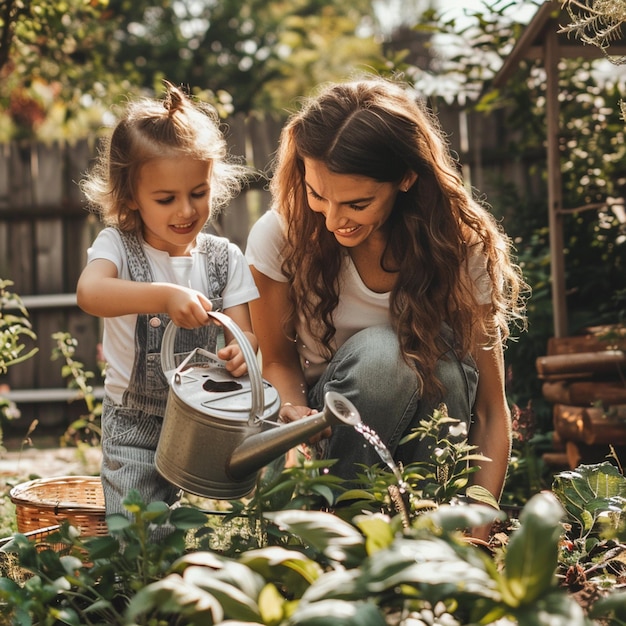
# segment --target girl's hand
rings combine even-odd
[[[212,302],[201,293],[193,289],[172,285],[166,301],[166,312],[169,316],[176,326],[187,329],[199,328],[208,324],[212,321],[208,314],[212,309]]]
[[[249,371],[244,357],[238,342],[233,342],[216,352],[217,356],[221,359],[225,361],[225,366],[227,370],[232,376],[237,377],[243,376]]]

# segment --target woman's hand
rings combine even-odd
[[[295,406],[288,402],[286,402],[280,407],[278,419],[285,423],[293,422],[318,412],[306,406]],[[332,431],[330,426],[317,434],[312,436],[309,440],[309,444],[314,444],[323,439],[331,437]]]

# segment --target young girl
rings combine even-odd
[[[264,377],[276,387],[283,402],[279,417],[290,422],[321,408],[326,391],[337,391],[353,402],[365,423],[375,430],[400,464],[424,460],[430,452],[414,440],[401,446],[399,442],[444,402],[451,417],[462,420],[479,452],[490,458],[475,475],[475,481],[499,499],[507,470],[511,443],[510,414],[506,400],[503,349],[511,321],[526,322],[522,294],[526,285],[511,258],[509,241],[487,209],[471,198],[435,122],[410,92],[392,81],[373,78],[328,86],[306,103],[283,127],[271,188],[274,206],[251,229],[246,254],[261,295],[251,306],[253,325],[263,355]],[[338,460],[329,471],[346,478],[354,478],[361,464],[372,466],[381,459],[352,427],[337,426],[326,443],[325,457]],[[283,312],[283,316],[267,315],[268,310]]]
[[[107,514],[124,513],[123,501],[131,488],[138,490],[144,501],[176,502],[178,489],[160,476],[153,465],[168,393],[168,384],[161,367],[160,352],[163,333],[170,319],[178,328],[174,352],[183,356],[197,346],[216,351],[218,327],[210,321],[207,311],[222,309],[242,329],[256,351],[257,343],[251,329],[248,302],[259,295],[242,252],[226,239],[203,233],[205,225],[239,188],[244,169],[228,162],[225,140],[219,129],[217,113],[210,107],[194,102],[177,88],[167,82],[164,101],[143,99],[130,103],[105,145],[93,170],[84,179],[80,185],[92,207],[99,212],[105,225],[88,252],[88,261],[77,284],[78,305],[86,312],[104,318],[103,352],[107,364],[102,419],[102,479]],[[226,332],[226,345],[216,352],[232,375],[241,376],[248,371],[238,344]]]

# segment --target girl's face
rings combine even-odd
[[[195,243],[196,237],[208,220],[210,212],[210,180],[213,162],[196,160],[190,157],[165,157],[150,160],[140,168],[133,209],[139,211],[143,225],[143,237],[148,244],[157,249],[167,252],[171,256],[188,256]]]
[[[354,248],[376,235],[386,238],[384,227],[393,209],[397,193],[415,181],[416,175],[412,173],[406,176],[400,183],[380,182],[368,177],[333,173],[320,161],[304,158],[305,176],[308,204],[313,211],[324,215],[327,229],[334,234],[338,242],[345,247]]]

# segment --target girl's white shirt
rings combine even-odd
[[[390,324],[389,307],[390,292],[378,293],[371,290],[364,284],[348,252],[344,256],[339,278],[340,294],[338,305],[333,314],[333,319],[336,330],[333,348],[338,349],[353,335],[363,329],[379,325],[386,325]],[[285,238],[281,216],[274,210],[269,210],[259,218],[250,231],[245,255],[249,264],[268,277],[279,282],[287,282],[287,278],[282,272],[281,266],[283,259],[281,252]],[[310,333],[304,317],[299,313],[296,323],[296,342],[306,380],[309,385],[314,384],[329,363],[319,343]],[[488,303],[490,299],[490,288],[484,258],[478,254],[471,254],[469,264],[469,274],[479,294],[479,303]]]
[[[120,403],[130,380],[135,356],[135,330],[137,314],[116,317],[104,318],[102,349],[106,364],[105,389],[108,396],[116,403]],[[189,287],[206,294],[208,290],[205,253],[196,248],[192,250],[190,257],[172,257],[166,252],[158,250],[141,240],[155,282],[166,282]],[[222,294],[224,310],[260,297],[248,265],[242,252],[234,243],[228,243],[228,273],[227,284]],[[118,231],[112,228],[105,228],[98,235],[87,253],[87,263],[97,259],[105,259],[114,263],[117,268],[119,279],[131,280],[124,247]]]

